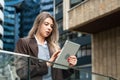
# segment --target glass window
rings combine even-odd
[[[77,57],[82,57],[81,53],[81,49],[80,48],[77,54]]]
[[[78,37],[78,33],[76,32],[69,32],[68,35],[70,40],[72,40]]]
[[[57,23],[58,24],[58,28],[63,27],[63,20],[59,20]]]
[[[89,66],[83,66],[83,67],[81,67],[81,70],[79,71],[79,80],[91,80],[91,74],[89,72],[91,72],[91,66],[89,65]],[[83,71],[82,70],[83,70]],[[86,71],[86,72],[85,71]],[[87,71],[88,71],[88,72]]]
[[[78,58],[86,56],[90,56],[91,54],[91,44],[89,44],[87,45],[81,46],[77,54],[77,56]]]
[[[85,51],[87,51],[86,46],[82,46],[81,49],[82,56],[86,56],[87,52]]]
[[[91,45],[87,45],[87,55],[91,55]]]
[[[74,7],[75,6],[80,3],[82,3],[88,0],[70,0],[70,8]]]
[[[63,6],[62,3],[58,5],[55,7],[55,14],[57,14],[63,10]]]

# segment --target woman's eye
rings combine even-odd
[[[51,26],[49,23],[45,22],[44,25],[49,26],[49,24],[52,29],[54,27],[52,23]]]
[[[46,26],[50,24],[48,23],[44,23]]]

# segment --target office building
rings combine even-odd
[[[33,23],[36,17],[39,13],[43,11],[47,11],[51,13],[52,15],[53,13],[53,1],[51,0],[23,0],[20,4],[20,6],[15,6],[17,7],[16,10],[17,10],[21,13],[20,20],[20,25],[19,32],[20,30],[19,37],[23,37],[27,36],[29,31],[33,25]]]
[[[13,51],[14,51],[15,44],[18,38],[18,33],[19,33],[18,29],[20,25],[19,21],[20,23],[20,17],[19,19],[20,14],[16,12],[16,7],[15,9],[14,5],[20,2],[18,1],[5,1],[4,16],[4,35],[3,39],[4,45],[4,50]]]
[[[53,14],[53,6],[54,8],[53,4],[53,0],[40,0],[40,12],[45,11],[49,12],[52,16]]]
[[[91,34],[92,36],[92,72],[93,72],[107,76],[110,76],[118,80],[120,80],[120,53],[120,22],[119,24],[120,18],[120,0],[64,0],[63,2],[64,8],[63,13],[64,11],[64,16],[63,20],[64,28],[65,30],[69,30],[86,33],[87,34]],[[104,80],[99,77],[96,77],[95,80]]]
[[[20,17],[20,22],[19,35],[20,39],[22,37],[28,36],[27,35],[33,24],[34,20],[36,16],[36,14],[37,16],[40,10],[40,1],[38,0],[23,0],[23,1],[19,3],[19,6],[15,5],[16,7],[16,11],[17,9],[20,14],[21,14]]]

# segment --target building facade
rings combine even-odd
[[[64,18],[63,19],[64,23],[64,28],[65,30],[69,30],[81,32],[92,35],[92,72],[112,77],[118,80],[120,80],[120,42],[120,22],[119,24],[120,18],[120,0],[79,0],[73,1],[75,0],[64,0],[63,5],[64,11],[63,9],[64,14]],[[99,80],[103,80],[99,78],[101,77],[96,77],[95,79]]]
[[[29,31],[33,25],[33,23],[36,17],[39,13],[43,11],[47,11],[51,13],[52,15],[53,13],[53,0],[24,0],[18,4],[21,4],[18,6],[16,6],[16,9],[19,13],[20,11],[21,16],[20,17],[20,25],[19,32],[20,30],[19,36],[20,38],[23,37],[27,36]]]
[[[36,16],[39,14],[40,8],[40,1],[38,0],[23,0],[23,1],[19,3],[18,2],[19,6],[15,5],[16,6],[16,10],[21,14],[20,17],[20,22],[19,35],[20,39],[22,37],[28,36],[27,35],[32,26]]]
[[[3,49],[3,41],[2,41],[4,29],[3,30],[4,17],[4,11],[3,13],[4,7],[4,0],[1,0],[0,3],[0,49]]]
[[[52,16],[53,15],[53,11],[54,5],[53,4],[53,0],[40,0],[40,12],[45,11],[49,12]]]
[[[20,1],[5,1],[4,16],[4,38],[3,36],[4,48],[2,49],[10,51],[14,51],[15,44],[17,40],[19,31],[18,32],[19,25],[20,27],[19,21],[20,23],[19,15],[21,15],[16,13],[16,8],[15,10],[14,4],[18,3]]]

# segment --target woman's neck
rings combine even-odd
[[[40,44],[44,44],[45,40],[46,39],[41,36],[36,34],[36,36]]]

